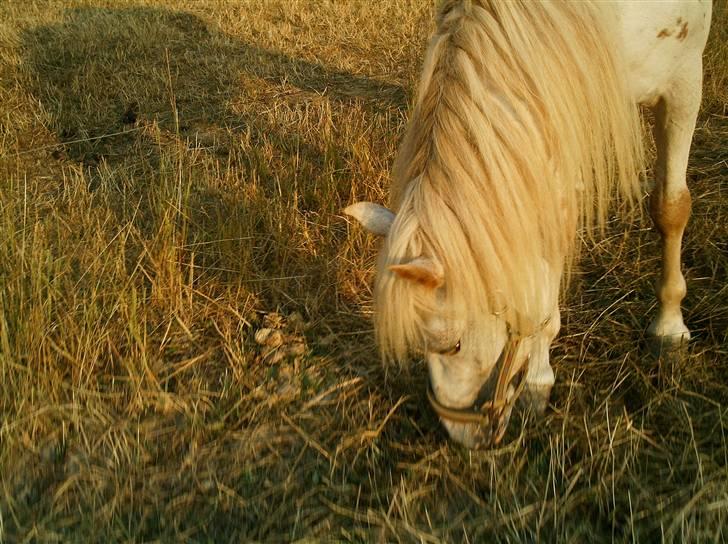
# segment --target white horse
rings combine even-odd
[[[609,202],[616,198],[630,204],[640,196],[639,175],[644,168],[638,103],[654,109],[657,150],[656,179],[650,198],[650,214],[662,237],[663,267],[656,289],[660,308],[647,333],[664,344],[680,344],[690,339],[679,306],[687,290],[680,263],[681,241],[692,203],[685,180],[688,156],[701,96],[702,56],[710,25],[711,2],[583,2],[475,0],[446,0],[438,11],[436,31],[429,44],[415,107],[393,171],[392,211],[374,203],[358,202],[344,210],[370,231],[384,237],[375,286],[375,330],[383,358],[404,360],[413,352],[424,352],[429,372],[428,398],[453,439],[471,448],[497,444],[502,438],[514,402],[523,388],[537,412],[545,409],[554,381],[548,350],[560,327],[558,294],[577,250],[577,229],[604,222]]]

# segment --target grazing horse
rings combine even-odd
[[[691,336],[682,319],[680,304],[687,291],[680,263],[681,241],[692,203],[685,179],[688,156],[701,96],[702,56],[710,25],[711,2],[649,2],[446,0],[438,10],[435,32],[429,43],[414,110],[393,169],[390,209],[370,202],[357,202],[344,210],[371,232],[384,237],[375,280],[375,331],[383,358],[405,360],[412,352],[424,353],[429,371],[428,399],[452,438],[470,448],[488,447],[501,441],[518,394],[539,412],[545,409],[554,381],[548,350],[560,327],[558,296],[578,248],[577,231],[603,222],[611,200],[633,205],[639,197],[643,158],[639,103],[655,111],[656,177],[650,197],[650,214],[662,238],[662,273],[655,286],[660,308],[647,333],[664,346],[685,343]]]

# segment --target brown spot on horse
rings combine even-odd
[[[682,41],[687,37],[688,33],[688,23],[684,22],[681,27],[679,32],[676,37],[679,41]]]

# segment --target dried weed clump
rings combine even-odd
[[[706,62],[705,98],[688,171],[695,205],[685,244],[686,318],[695,336],[684,359],[668,363],[651,360],[642,347],[642,333],[654,308],[653,281],[658,256],[656,238],[645,224],[610,224],[606,239],[588,247],[563,303],[563,328],[552,354],[558,380],[546,419],[514,421],[507,444],[489,452],[469,452],[448,441],[424,399],[425,370],[417,363],[408,372],[380,367],[370,324],[371,277],[376,241],[346,224],[339,211],[354,200],[385,201],[390,169],[431,23],[431,1],[421,0],[328,2],[277,1],[49,1],[0,3],[0,542],[224,541],[636,541],[716,542],[725,540],[728,511],[728,287],[728,195],[728,12],[718,2]]]

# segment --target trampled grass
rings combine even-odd
[[[558,380],[546,419],[513,422],[509,443],[492,451],[468,452],[448,440],[426,402],[424,368],[383,369],[378,361],[370,323],[372,266],[377,242],[347,223],[339,211],[355,199],[386,201],[389,169],[402,131],[432,16],[429,0],[365,1],[8,1],[0,8],[0,542],[384,540],[388,541],[634,541],[728,541],[728,212],[728,12],[718,2],[706,62],[705,96],[688,172],[695,204],[683,255],[689,291],[684,310],[694,337],[684,362],[664,365],[645,354],[643,332],[655,307],[652,287],[659,252],[648,222],[611,224],[606,239],[588,247],[562,304],[564,326],[551,354]]]

